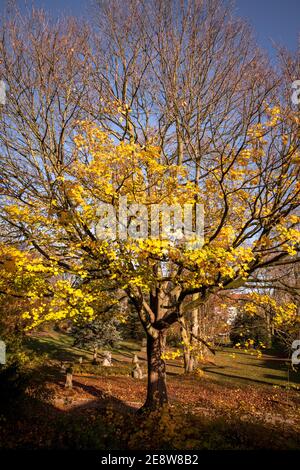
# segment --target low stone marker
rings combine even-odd
[[[132,361],[133,365],[133,369],[131,373],[132,377],[135,379],[143,379],[143,372],[140,366],[138,358],[136,354],[135,353]]]
[[[111,367],[112,365],[112,357],[110,352],[109,351],[105,351],[104,354],[104,358],[102,364],[102,366],[107,367]]]
[[[99,364],[98,353],[98,347],[96,347],[94,348],[93,359],[92,364],[96,365]]]
[[[139,360],[137,354],[134,354],[132,361],[132,362],[134,365],[139,363]]]
[[[135,379],[143,379],[143,373],[141,368],[139,364],[136,364],[132,371],[132,377]]]
[[[73,377],[73,369],[72,365],[69,365],[66,369],[66,377],[65,388],[67,388],[72,389],[73,385],[72,381]]]

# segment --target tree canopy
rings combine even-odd
[[[160,403],[166,401],[165,366],[162,356],[166,329],[218,291],[244,286],[259,270],[295,261],[299,248],[300,153],[299,110],[292,105],[288,92],[289,72],[300,66],[292,57],[281,72],[273,70],[250,37],[248,28],[218,2],[124,2],[102,2],[95,31],[83,30],[72,20],[51,25],[42,13],[34,13],[24,22],[17,18],[4,26],[0,45],[1,75],[9,82],[8,104],[1,109],[0,139],[1,269],[0,291],[8,295],[26,295],[32,307],[23,315],[30,328],[46,321],[80,317],[90,323],[97,304],[108,310],[116,301],[116,290],[129,298],[136,308],[148,338],[148,405],[152,405],[157,392]],[[202,205],[204,209],[204,241],[201,246],[185,244],[170,237],[129,236],[141,223],[138,203],[150,210],[158,204]],[[129,237],[123,239],[118,232],[108,239],[98,237],[97,227],[103,216],[99,212],[100,204],[109,204],[118,211],[122,197],[127,199]],[[141,216],[148,221],[148,212]]]

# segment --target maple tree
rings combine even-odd
[[[249,53],[241,60],[241,44],[247,50],[247,35],[243,25],[231,19],[224,23],[223,9],[204,9],[199,2],[188,2],[188,11],[181,10],[181,27],[188,36],[180,36],[174,20],[175,8],[168,23],[169,11],[159,2],[157,24],[164,28],[154,28],[155,32],[174,43],[176,53],[162,41],[164,48],[157,50],[157,36],[152,38],[152,52],[156,51],[156,61],[150,53],[144,70],[152,69],[149,77],[137,83],[138,71],[147,57],[139,54],[145,43],[144,22],[136,39],[135,60],[123,63],[127,75],[120,74],[113,90],[112,80],[103,76],[103,69],[95,67],[95,59],[81,33],[74,42],[77,31],[73,23],[66,29],[44,29],[44,17],[34,17],[35,30],[28,36],[14,24],[8,28],[8,38],[0,44],[1,71],[11,85],[8,103],[2,110],[1,133],[1,260],[1,290],[7,295],[23,294],[30,300],[30,306],[24,316],[30,329],[43,322],[68,318],[89,322],[93,320],[96,305],[108,311],[118,300],[114,294],[126,295],[135,307],[147,336],[148,392],[145,407],[152,407],[167,402],[166,367],[163,355],[167,329],[220,290],[234,289],[243,285],[259,270],[290,262],[297,255],[299,244],[299,111],[293,107],[282,89],[284,78],[272,75],[266,80],[265,62],[259,53]],[[132,204],[142,204],[148,208],[161,204],[203,204],[205,220],[203,247],[193,246],[168,238],[135,237],[106,239],[97,236],[97,225],[100,221],[99,206],[104,203],[118,209],[120,198],[126,196],[131,213],[127,228],[138,226],[140,219]],[[208,26],[214,18],[221,37],[215,38],[197,26],[201,11]],[[130,56],[135,23],[130,23],[124,31],[132,39],[127,44]],[[96,99],[99,92],[93,81],[98,72],[102,76],[101,101]],[[219,45],[231,47],[223,60],[215,50]],[[198,49],[204,36],[213,49]],[[204,71],[199,66],[204,53],[208,70]],[[147,91],[162,100],[154,104]],[[134,18],[139,14],[137,3],[133,2]],[[202,81],[192,79],[197,68]],[[133,62],[137,67],[134,72],[127,69]],[[126,93],[136,83],[136,92]],[[117,93],[121,83],[124,94]],[[195,53],[186,55],[187,47]],[[119,321],[127,321],[124,314]],[[215,63],[210,64],[211,53]]]

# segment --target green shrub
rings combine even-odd
[[[258,316],[251,316],[245,313],[240,313],[235,319],[232,325],[230,333],[230,339],[233,344],[234,345],[238,343],[242,345],[249,339],[253,339],[255,348],[261,344],[259,343],[268,344],[268,333],[266,324],[263,318]]]

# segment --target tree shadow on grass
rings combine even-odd
[[[2,418],[0,429],[0,449],[103,449],[117,449],[120,444],[113,430],[113,424],[107,417],[107,413],[112,411],[117,415],[124,415],[124,421],[129,414],[133,415],[135,409],[119,399],[92,385],[86,385],[73,379],[73,389],[69,390],[64,388],[63,375],[60,381],[55,380],[56,386],[55,392],[51,388],[47,391],[44,386],[47,375],[44,367],[40,371],[36,368],[34,378],[41,377],[44,382],[38,380],[30,383],[30,390],[25,389],[16,395],[14,399],[3,402],[0,411]],[[80,389],[88,396],[80,395]],[[57,395],[57,385],[61,391]],[[61,409],[64,405],[67,405],[65,409]]]
[[[300,372],[292,370],[291,365],[289,359],[284,359],[280,360],[280,359],[275,360],[270,358],[262,358],[260,364],[255,364],[255,366],[272,371],[284,372],[285,376],[276,375],[271,373],[264,373],[264,377],[274,379],[275,381],[279,381],[288,380],[297,384],[300,384]]]
[[[204,367],[201,369],[205,372],[219,376],[225,379],[235,380],[240,381],[247,383],[248,382],[265,385],[273,385],[270,381],[258,379],[250,378],[250,377],[227,373],[215,370],[214,370],[210,367]],[[283,377],[282,380],[286,380]],[[278,376],[277,379],[278,381]]]
[[[291,376],[289,376],[288,371],[286,371],[286,375],[285,377],[281,376],[278,376],[274,374],[264,374],[264,377],[270,379],[270,380],[279,381],[284,381],[285,383],[285,385],[292,382],[292,383],[297,381],[297,383],[300,383],[298,376],[297,378],[296,376],[296,380],[291,378]]]
[[[31,350],[38,354],[38,353],[43,354],[47,354],[50,358],[55,360],[72,362],[73,361],[78,361],[79,354],[77,353],[66,350],[66,346],[61,344],[57,343],[46,341],[32,337],[28,337],[26,340],[26,346]]]
[[[130,359],[132,359],[135,353],[137,355],[139,360],[143,361],[146,359],[140,356],[139,357],[140,350],[127,350],[130,352],[125,352],[122,347],[122,349],[117,350],[113,350],[114,354],[117,354],[126,357]],[[123,362],[122,360],[114,359],[115,360],[119,362]]]
[[[117,352],[121,352],[126,351],[130,352],[131,354],[140,352],[141,348],[141,346],[140,345],[130,346],[122,344],[119,348],[114,348]]]

